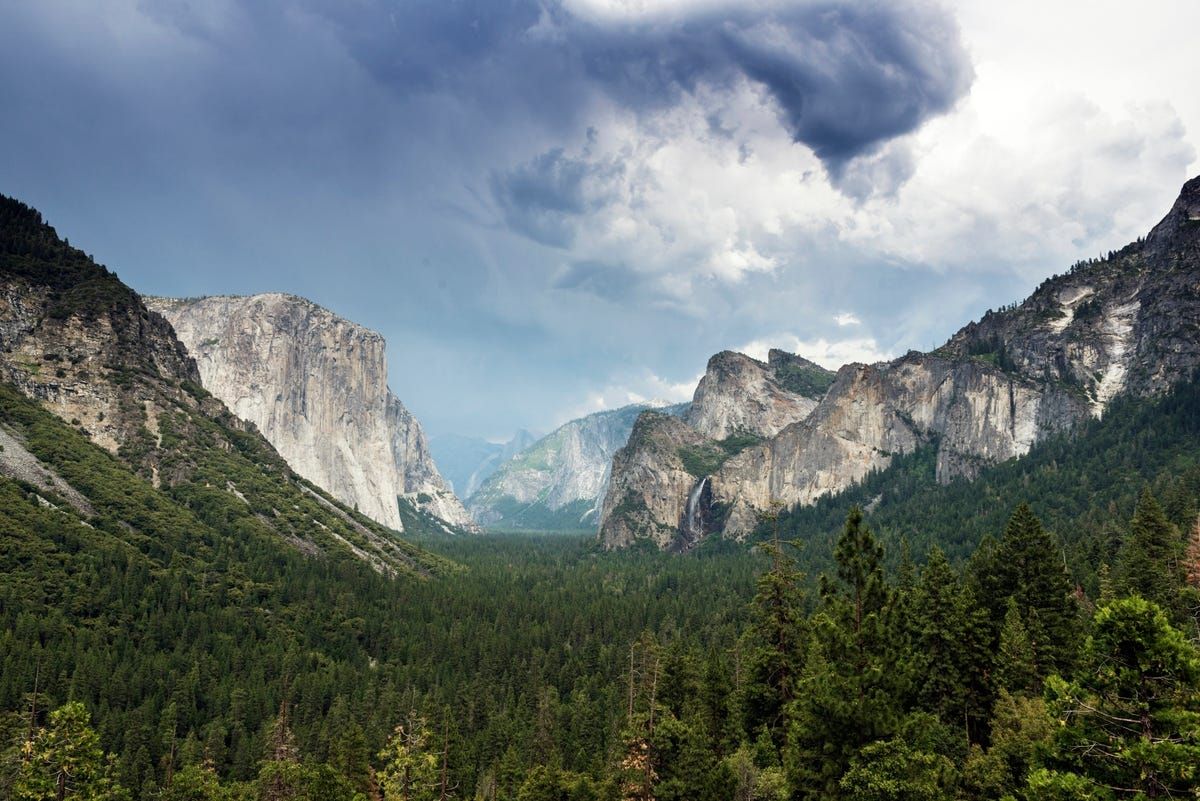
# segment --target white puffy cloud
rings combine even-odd
[[[557,416],[554,425],[558,426],[570,420],[600,411],[615,409],[632,404],[643,403],[662,405],[690,401],[702,374],[682,381],[670,381],[659,376],[647,369],[636,374],[623,377],[624,382],[610,384],[587,394],[583,400],[568,407]]]
[[[729,89],[699,91],[660,113],[635,115],[611,108],[583,146],[557,155],[574,165],[573,174],[605,176],[595,194],[571,197],[573,208],[587,208],[589,213],[556,215],[555,224],[570,230],[556,234],[560,241],[570,239],[572,255],[583,262],[617,265],[643,273],[660,293],[684,301],[705,283],[737,284],[751,274],[773,272],[796,255],[788,241],[799,232],[818,232],[845,216],[852,204],[826,180],[819,160],[808,147],[791,142],[765,92],[746,81]],[[546,158],[543,154],[513,169],[518,176]],[[589,184],[581,181],[571,189],[585,191]]]
[[[1119,245],[1142,234],[1185,178],[1196,152],[1174,107],[1162,100],[1104,109],[1076,90],[1038,96],[1014,110],[1010,97],[1021,89],[1002,70],[988,69],[957,113],[928,123],[921,131],[850,164],[836,187],[810,149],[790,141],[763,94],[747,83],[728,91],[703,93],[649,120],[614,114],[590,149],[591,169],[604,175],[603,191],[609,202],[587,202],[592,212],[569,219],[574,255],[600,262],[619,263],[651,276],[661,292],[686,298],[707,281],[734,285],[750,274],[808,262],[813,243],[839,243],[865,259],[936,271],[1004,268],[1032,276]]]
[[[874,197],[855,210],[841,234],[846,242],[910,264],[940,270],[1001,266],[1031,276],[1066,267],[1077,258],[1120,246],[1142,234],[1167,209],[1197,154],[1176,111],[1168,102],[1160,100],[1104,108],[1076,89],[1041,93],[1013,102],[1023,88],[1001,70],[984,67],[969,100],[956,115],[932,122],[910,140],[918,155],[915,173],[893,197]]]
[[[836,370],[845,364],[856,363],[874,363],[890,359],[893,355],[879,346],[875,339],[868,337],[858,337],[832,340],[822,337],[806,340],[800,338],[793,334],[780,334],[776,336],[753,340],[735,349],[756,359],[765,360],[770,349],[776,348],[792,352],[831,370]]]

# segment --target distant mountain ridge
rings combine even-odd
[[[1140,397],[1155,397],[1200,366],[1200,177],[1187,181],[1173,207],[1147,237],[1103,258],[1078,264],[1067,273],[1047,280],[1025,301],[965,326],[939,349],[873,365],[844,365],[809,413],[761,441],[719,455],[717,442],[696,428],[649,414],[639,421],[627,447],[616,454],[601,524],[601,541],[611,549],[647,539],[664,548],[686,548],[714,532],[741,539],[756,527],[759,515],[777,501],[787,507],[804,505],[852,486],[889,465],[895,456],[934,446],[938,481],[975,477],[982,468],[1028,452],[1033,445],[1103,413],[1113,398],[1125,393]],[[753,416],[764,412],[743,404],[732,411]]]
[[[437,471],[422,426],[389,388],[384,337],[306,299],[280,292],[248,296],[214,296],[191,299],[147,298],[147,305],[168,319],[197,362],[202,385],[228,405],[235,414],[254,423],[297,472],[362,513],[395,530],[402,530],[400,499],[456,528],[475,530],[474,522]]]
[[[657,407],[669,414],[677,415],[686,412],[687,404],[674,405],[639,403],[617,409],[598,412],[569,422],[528,446],[501,464],[467,501],[468,508],[482,526],[556,530],[595,528],[609,478],[613,455],[627,440],[637,417],[644,410]]]
[[[522,428],[506,442],[493,442],[482,438],[451,434],[438,435],[430,439],[430,449],[443,476],[449,483],[452,490],[461,498],[468,498],[505,462],[535,442],[539,438]]]

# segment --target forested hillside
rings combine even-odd
[[[298,476],[252,425],[234,415],[201,386],[195,364],[165,318],[148,310],[139,296],[112,273],[66,241],[33,208],[0,195],[0,387],[3,391],[4,427],[21,455],[0,456],[0,473],[46,488],[45,474],[64,473],[53,484],[70,495],[101,493],[92,508],[73,503],[63,506],[86,521],[94,512],[121,518],[130,540],[151,535],[142,522],[164,501],[149,490],[160,490],[224,535],[242,538],[273,537],[280,546],[339,559],[352,555],[384,573],[429,572],[439,567],[393,531],[367,518]],[[94,464],[106,475],[120,476],[98,484]],[[134,487],[123,494],[108,492],[116,483]],[[37,414],[21,395],[52,413]],[[184,529],[168,524],[174,537]]]
[[[1199,663],[1194,646],[1200,602],[1200,550],[1185,461],[1196,391],[1190,384],[1155,405],[1132,406],[1085,433],[1077,461],[1048,448],[991,474],[994,529],[965,517],[962,538],[945,540],[960,561],[938,549],[940,511],[928,507],[931,534],[904,554],[894,546],[905,506],[880,502],[865,518],[855,507],[824,536],[834,543],[820,578],[800,572],[796,559],[818,565],[806,542],[788,540],[795,516],[770,522],[756,551],[712,547],[682,558],[644,550],[603,554],[582,538],[429,539],[422,544],[464,568],[430,579],[386,578],[358,560],[312,559],[262,538],[224,538],[196,519],[176,518],[155,538],[123,542],[119,519],[89,527],[38,500],[61,503],[26,484],[5,479],[0,703],[7,711],[1,792],[13,798],[51,798],[68,759],[82,798],[384,798],[583,799],[1099,798],[1190,793],[1196,786]],[[1091,459],[1113,463],[1124,427],[1155,423],[1155,434],[1126,440],[1162,497],[1146,490],[1141,471],[1084,493],[1091,505],[1063,490],[1086,478]],[[1111,561],[1063,562],[1065,542],[1110,542]],[[927,503],[956,503],[957,487],[926,486],[916,459],[912,492]],[[48,422],[16,396],[7,400],[6,426]],[[1034,510],[1077,525],[1071,540],[1043,526]],[[1063,486],[1009,477],[1020,468],[1035,477],[1062,470]],[[1119,715],[1144,715],[1145,725],[1132,733],[1111,722]],[[869,530],[874,521],[889,527],[888,548]],[[976,526],[993,537],[972,548]],[[1128,709],[1138,692],[1154,700]],[[1023,487],[1033,506],[1016,505]]]
[[[1121,540],[1121,522],[1132,515],[1140,489],[1150,485],[1177,526],[1188,527],[1196,518],[1200,496],[1200,383],[1189,380],[1160,399],[1142,400],[1118,397],[1103,418],[1089,421],[1072,435],[1060,435],[1036,446],[1028,455],[984,470],[974,481],[958,480],[943,486],[936,481],[936,446],[897,459],[889,469],[872,474],[860,485],[838,495],[780,514],[779,527],[785,537],[801,539],[806,545],[800,558],[811,573],[825,569],[832,559],[836,529],[853,505],[862,506],[892,553],[894,566],[904,543],[917,555],[936,545],[955,563],[967,559],[981,541],[1001,530],[1015,500],[1028,501],[1060,540],[1071,576],[1093,595],[1097,592],[1096,574],[1103,564],[1113,565]],[[770,527],[764,526],[756,533],[759,538],[770,536]]]
[[[30,208],[0,202],[0,282],[7,293],[0,324],[0,650],[0,798],[175,801],[326,799],[541,801],[727,801],[835,799],[1092,799],[1194,796],[1200,786],[1200,527],[1200,383],[1186,381],[1161,396],[1116,398],[1101,417],[965,481],[938,484],[932,448],[913,451],[844,493],[808,508],[767,514],[755,533],[756,548],[713,538],[684,556],[637,545],[617,554],[575,537],[403,538],[339,504],[294,474],[264,439],[196,384],[194,368],[170,329],[111,274],[65,243]],[[406,532],[437,531],[415,506],[400,506]]]

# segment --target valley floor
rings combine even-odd
[[[1200,762],[1200,661],[1192,642],[1200,632],[1200,534],[1195,531],[1200,491],[1200,387],[1189,383],[1155,404],[1136,404],[968,483],[937,486],[920,452],[847,494],[783,516],[755,549],[713,537],[682,558],[647,547],[605,553],[591,535],[554,533],[422,537],[410,548],[431,570],[388,576],[338,552],[316,557],[239,524],[233,496],[154,492],[47,417],[10,399],[8,421],[38,456],[86,491],[95,523],[83,526],[78,510],[25,479],[0,477],[0,711],[0,798],[49,799],[68,759],[93,798],[171,799],[408,798],[535,799],[725,801],[732,798],[1110,798],[1109,785],[1182,795],[1196,790],[1197,778],[1181,767]],[[1147,734],[1104,730],[1124,697],[1153,690]],[[1073,756],[1098,740],[1122,743],[1116,767]],[[1160,667],[1113,677],[1103,665],[1146,658]],[[137,513],[138,530],[121,524],[121,516]]]

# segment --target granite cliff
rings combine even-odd
[[[614,458],[610,497],[605,500],[600,536],[606,547],[621,547],[638,538],[651,539],[662,547],[692,543],[715,531],[739,539],[754,530],[758,515],[776,501],[788,506],[802,505],[860,482],[869,472],[886,468],[894,457],[924,446],[937,447],[937,480],[972,479],[983,466],[1020,456],[1049,435],[1072,430],[1081,420],[1102,415],[1110,401],[1122,392],[1145,397],[1159,394],[1200,366],[1200,177],[1187,182],[1172,209],[1147,237],[1103,258],[1079,263],[1065,274],[1048,279],[1024,302],[988,314],[958,331],[944,346],[930,353],[912,352],[887,363],[845,365],[809,413],[756,442],[699,465],[689,487],[679,478],[675,457],[690,452],[682,434],[649,417],[642,433]],[[695,433],[728,434],[738,414],[761,416],[777,405],[766,401],[757,378],[729,380],[721,416],[690,414]],[[697,393],[714,379],[711,365]]]
[[[725,351],[712,356],[682,420],[645,412],[638,420],[627,445],[616,453],[601,514],[601,537],[607,547],[623,547],[641,538],[651,539],[658,547],[685,550],[696,545],[718,522],[713,502],[716,485],[711,478],[722,465],[747,449],[755,447],[813,413],[835,377],[833,373],[801,357],[778,350],[770,350],[766,363],[737,352]]]
[[[247,543],[269,540],[316,558],[358,558],[384,574],[432,572],[441,562],[340,502],[293,471],[258,431],[201,386],[201,372],[169,323],[112,273],[60,238],[35,210],[0,195],[0,445],[0,475],[35,489],[41,505],[75,517],[80,525],[118,537],[130,547],[169,557],[182,536],[201,544],[226,536]]]
[[[277,292],[251,296],[218,296],[195,299],[149,298],[148,305],[167,319],[196,361],[201,384],[240,417],[255,424],[295,471],[370,518],[398,531],[404,529],[398,499],[457,528],[474,529],[474,522],[437,471],[420,424],[388,387],[385,340],[377,333],[342,318],[306,299]]]
[[[734,351],[722,351],[711,358],[694,394],[693,400],[684,418],[689,425],[710,439],[721,440],[737,434],[749,434],[768,438],[795,421],[803,419],[814,409],[833,379],[833,373],[801,357],[773,348],[766,363]]]

